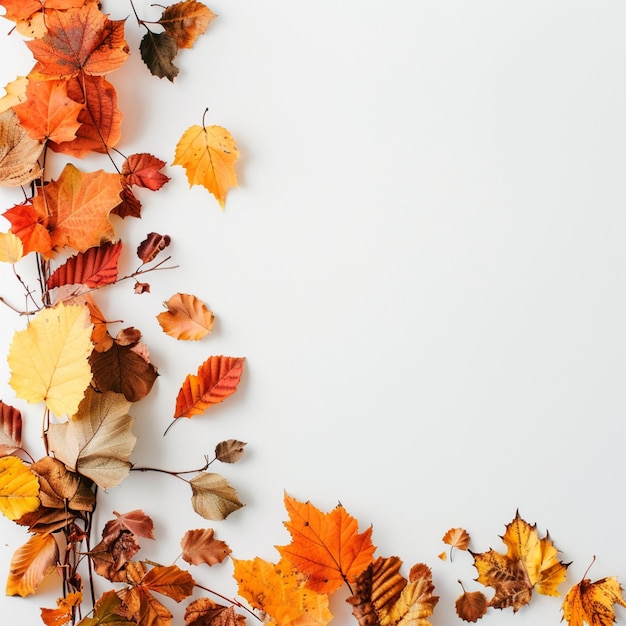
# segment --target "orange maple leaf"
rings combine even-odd
[[[372,526],[362,533],[358,533],[358,521],[348,514],[341,504],[336,507],[329,513],[323,513],[309,502],[303,503],[285,494],[284,500],[290,519],[285,525],[293,538],[290,544],[278,547],[279,552],[299,570],[308,576],[307,586],[315,591],[331,593],[337,590],[344,582],[348,583],[364,571],[371,562],[375,549],[371,539]]]
[[[58,142],[72,141],[75,137],[80,124],[78,117],[84,106],[68,97],[68,82],[61,80],[51,80],[47,81],[29,80],[26,93],[27,100],[13,107],[17,114],[23,127],[32,138],[42,141],[48,140]]]
[[[65,11],[50,11],[46,19],[47,33],[41,38],[26,42],[37,61],[33,71],[51,78],[68,78],[82,74],[102,76],[120,67],[129,56],[129,48],[124,38],[124,21],[112,21],[100,11],[96,3],[90,3],[82,7],[69,9]]]
[[[5,7],[6,13],[2,16],[13,21],[24,21],[31,17],[34,13],[41,12],[44,8],[49,10],[56,9],[66,9],[75,7],[79,7],[85,4],[86,0],[43,0],[14,0],[0,0],[0,6]]]
[[[48,258],[53,255],[51,238],[47,228],[48,220],[45,210],[42,212],[30,202],[14,206],[6,211],[2,214],[8,219],[11,224],[11,232],[17,236],[22,241],[23,247],[23,255],[33,252],[37,252]]]
[[[234,139],[227,130],[219,126],[203,126],[195,125],[187,129],[176,146],[174,165],[184,166],[190,186],[201,185],[208,189],[215,197],[223,209],[228,188],[238,185],[234,167],[239,155]]]
[[[110,212],[119,202],[119,195],[122,188],[119,175],[105,172],[101,170],[91,173],[83,173],[69,162],[64,168],[58,180],[51,182],[40,190],[33,200],[33,205],[38,214],[49,214],[48,228],[53,248],[59,249],[67,245],[81,252],[114,238],[115,233],[108,217]]]

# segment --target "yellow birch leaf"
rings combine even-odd
[[[206,126],[194,125],[187,129],[177,144],[173,164],[184,166],[190,186],[201,185],[208,189],[216,198],[223,210],[228,189],[238,185],[234,166],[239,156],[239,152],[233,138],[227,129],[217,126]]]
[[[40,505],[39,496],[39,480],[27,464],[19,458],[14,456],[0,457],[0,511],[7,517],[12,520],[18,519],[24,515],[37,509]]]
[[[15,333],[9,350],[8,361],[11,371],[9,383],[19,397],[31,403],[45,401],[47,408],[57,416],[75,414],[92,377],[88,359],[92,349],[91,337],[92,327],[87,306],[65,305],[61,303],[55,308],[43,309],[36,314],[26,329]]]
[[[23,245],[21,239],[11,232],[0,233],[0,262],[16,263],[23,257]]]
[[[46,576],[54,571],[59,557],[58,544],[50,533],[33,535],[29,540],[14,553],[11,563],[9,575],[6,586],[6,595],[19,595],[23,597],[33,594]]]

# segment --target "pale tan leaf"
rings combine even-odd
[[[23,245],[21,239],[10,231],[6,233],[0,233],[0,262],[7,262],[13,264],[17,263],[23,257]]]
[[[37,161],[43,150],[44,144],[37,140],[31,138],[21,126],[17,115],[12,108],[0,113],[0,185],[7,186],[19,186],[29,182],[41,176],[41,170]]]
[[[192,490],[192,506],[197,513],[206,519],[218,521],[224,519],[233,512],[245,505],[239,501],[236,490],[220,475],[215,473],[202,472],[192,479],[190,482]]]

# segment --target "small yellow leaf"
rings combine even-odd
[[[14,456],[0,457],[0,511],[7,517],[12,520],[18,519],[24,515],[37,509],[40,504],[39,497],[39,480],[24,461]]]
[[[21,239],[11,232],[0,233],[0,262],[16,263],[23,257],[23,245]]]
[[[19,397],[31,403],[45,401],[47,408],[57,415],[74,415],[92,377],[88,359],[92,349],[91,337],[92,327],[87,306],[65,305],[61,303],[57,307],[43,309],[36,314],[27,328],[15,333],[9,350],[8,361],[11,371],[11,377],[9,383]]]
[[[177,144],[173,164],[184,166],[190,186],[201,185],[208,189],[215,197],[223,210],[228,189],[238,185],[234,166],[239,156],[239,152],[233,138],[227,129],[217,126],[210,126],[206,127],[195,125],[187,129]]]

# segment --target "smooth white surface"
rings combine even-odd
[[[447,528],[463,525],[471,534],[473,550],[504,549],[498,537],[517,510],[551,537],[570,566],[562,594],[581,578],[594,554],[598,557],[588,577],[616,576],[626,582],[626,551],[623,546],[626,341],[625,150],[626,4],[616,1],[356,1],[217,0],[207,3],[219,16],[193,49],[179,53],[180,75],[173,85],[148,75],[136,50],[140,34],[131,17],[126,26],[134,57],[110,78],[118,90],[124,118],[122,152],[149,151],[171,162],[177,138],[209,108],[207,123],[225,125],[238,141],[240,187],[229,193],[224,214],[203,188],[189,189],[181,167],[167,169],[173,181],[157,194],[143,194],[144,219],[119,223],[130,269],[134,248],[150,230],[172,235],[171,254],[181,269],[151,276],[152,293],[136,297],[127,282],[100,296],[106,313],[142,330],[160,374],[154,394],[133,408],[139,442],[133,461],[175,469],[196,467],[222,438],[248,441],[245,461],[219,468],[248,505],[221,524],[210,524],[193,513],[184,483],[158,475],[134,475],[103,498],[99,510],[103,524],[114,510],[143,509],[156,520],[158,543],[145,546],[144,557],[170,563],[179,553],[178,541],[186,529],[213,526],[238,558],[278,558],[273,546],[285,543],[283,491],[328,511],[339,501],[365,526],[372,524],[379,555],[399,555],[408,567],[421,560],[432,566],[439,601],[432,625],[461,623],[453,612],[460,577],[471,591],[479,588],[470,556],[456,552],[453,563],[438,560]],[[210,413],[177,425],[162,439],[181,380],[211,353],[248,357],[240,391]],[[155,319],[163,301],[177,291],[196,293],[218,316],[213,336],[197,344],[181,344],[162,334]],[[482,624],[559,624],[561,600],[537,596],[520,613],[489,612]],[[38,624],[39,606],[53,606],[57,590],[51,583],[43,595],[26,600],[0,597],[0,623]],[[0,39],[0,84],[28,71],[31,61],[5,21]],[[0,396],[25,410],[31,449],[38,447],[40,409],[14,400],[3,359]],[[11,555],[27,533],[1,519],[0,585],[4,584]],[[193,568],[199,582],[232,593],[228,564],[221,571]],[[3,353],[20,321],[8,310],[0,309]],[[332,604],[337,624],[356,624],[341,598]],[[1,267],[1,294],[14,290],[10,272]],[[21,196],[0,188],[2,211]],[[117,19],[131,12],[109,1],[104,6]],[[147,1],[136,4],[146,19],[157,15]]]

